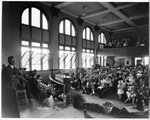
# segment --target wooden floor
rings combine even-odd
[[[34,98],[30,99],[28,104],[21,102],[19,106],[20,116],[22,118],[84,118],[84,114],[83,111],[79,110],[76,109],[71,106],[64,108],[59,108],[64,104],[61,102],[56,100],[55,102],[52,97],[50,97],[42,104],[38,103]],[[86,101],[92,103],[97,103],[101,105],[105,102],[107,101],[111,101],[117,106],[121,108],[125,107],[126,106],[131,106],[131,104],[127,104],[122,102],[117,99],[117,95],[113,94],[109,94],[107,97],[102,99],[95,95],[91,95],[83,94],[85,98]],[[106,114],[100,113],[91,112],[89,111],[87,112],[93,116],[93,117],[98,118],[112,118],[114,117]]]

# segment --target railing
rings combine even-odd
[[[138,47],[129,47],[115,48],[110,48],[98,49],[97,53],[98,55],[109,56],[144,56],[149,55],[149,50],[148,46],[142,46]]]
[[[64,102],[65,96],[64,97],[65,94],[65,84],[61,82],[57,81],[52,78],[51,77],[49,74],[49,79],[56,84],[62,85],[63,87],[63,100]]]

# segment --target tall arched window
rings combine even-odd
[[[101,49],[105,47],[103,46],[107,43],[105,34],[104,33],[100,33],[98,37],[98,48]]]
[[[100,33],[98,37],[98,43],[106,44],[106,38],[104,33]]]
[[[59,27],[59,69],[72,69],[76,68],[76,62],[77,58],[76,49],[77,41],[75,28],[72,22],[68,19],[64,19],[60,22]]]
[[[94,39],[92,30],[88,27],[85,27],[83,31],[82,38],[82,49],[83,47],[82,53],[83,51],[82,56],[82,62],[83,68],[88,68],[92,67],[92,66],[94,63]]]
[[[49,68],[49,60],[50,56],[49,45],[50,38],[48,22],[46,17],[44,13],[43,13],[38,9],[34,7],[27,7],[23,12],[21,16],[21,54],[21,64],[22,68],[27,68],[27,70],[35,70],[33,69],[40,70],[48,70]]]
[[[107,43],[105,34],[104,33],[100,33],[98,37],[98,45],[99,49],[103,49],[105,44]],[[101,66],[105,66],[106,64],[106,56],[99,56],[98,54],[98,62]]]

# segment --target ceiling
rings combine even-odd
[[[41,2],[49,6],[53,6],[59,9],[63,12],[72,16],[76,17],[76,18],[80,17],[82,19],[86,22],[91,24],[95,26],[96,25],[110,32],[117,32],[127,30],[138,29],[145,28],[149,28],[149,3],[147,2],[139,2],[141,3],[135,2]]]

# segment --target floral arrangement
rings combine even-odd
[[[69,93],[67,96],[66,103],[66,105],[72,104],[74,108],[81,109],[82,109],[84,102],[85,104],[85,99],[82,95],[81,93],[77,92],[71,92],[73,93]]]

